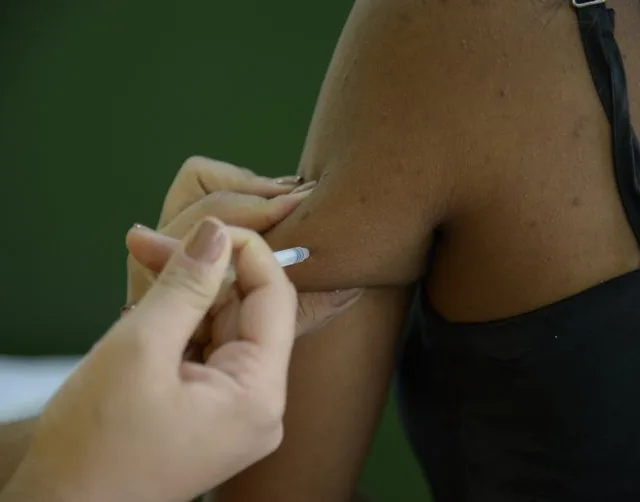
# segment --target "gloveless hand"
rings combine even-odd
[[[0,499],[4,502],[24,501],[39,502],[183,502],[217,485],[274,450],[281,441],[288,363],[294,339],[296,292],[261,236],[248,230],[224,226],[213,219],[206,219],[186,238],[137,307],[114,324],[48,404],[37,425],[30,450]],[[210,308],[229,263],[234,253],[240,304],[236,339],[220,347],[202,364],[184,361],[182,355],[190,337]]]
[[[166,196],[157,229],[167,239],[160,239],[141,226],[128,233],[127,246],[130,253],[128,260],[128,303],[135,303],[142,297],[190,227],[205,215],[215,217],[230,225],[248,228],[261,233],[266,232],[291,213],[313,190],[313,183],[300,184],[300,178],[293,176],[274,179],[259,176],[249,170],[227,163],[201,157],[192,157],[183,164]],[[317,330],[350,307],[359,298],[360,290],[299,294],[296,333],[300,335]],[[235,329],[237,304],[231,302],[218,318],[214,331],[229,333]],[[221,334],[221,338],[227,338],[227,334]]]

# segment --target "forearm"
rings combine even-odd
[[[356,305],[321,331],[297,340],[290,371],[288,401],[284,421],[285,434],[283,443],[275,453],[231,480],[218,490],[216,502],[349,502],[353,494],[386,398],[388,384],[395,360],[395,349],[407,307],[408,293],[401,289],[368,290]]]
[[[33,430],[37,422],[37,418],[34,418],[11,423],[0,424],[0,492],[3,490],[17,469],[25,455],[30,445]]]
[[[63,478],[56,471],[56,466],[48,466],[38,463],[39,459],[34,457],[32,462],[26,459],[18,466],[12,477],[0,491],[0,502],[78,502],[82,501],[101,502],[115,500],[111,489],[100,492],[82,492],[83,484],[78,478],[77,483],[65,484],[61,482]]]

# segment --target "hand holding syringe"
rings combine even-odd
[[[303,262],[310,257],[309,249],[302,247],[294,247],[274,252],[273,255],[276,260],[283,268],[295,265]],[[232,262],[224,278],[217,296],[214,305],[218,305],[224,301],[231,290],[236,278],[235,269]],[[145,268],[142,273],[146,277],[150,284],[154,282],[157,274],[150,270]],[[123,307],[123,313],[135,307],[135,304]]]
[[[227,329],[222,329],[223,332],[215,333],[211,325],[205,322],[197,329],[185,354],[186,359],[206,358],[214,351],[217,346],[233,337],[233,333],[229,333]],[[210,315],[210,322],[214,322],[214,318],[220,314],[223,318],[228,317],[220,310],[224,310],[226,305],[233,296],[231,295],[236,279],[236,275],[232,260],[223,280],[215,300],[211,306]],[[272,254],[276,260],[283,268],[295,265],[303,262],[309,258],[310,254],[309,249],[302,247],[294,247],[277,251]],[[150,284],[156,280],[156,274],[150,270],[145,268],[144,273]],[[129,310],[135,308],[135,304],[126,306],[122,311],[123,315]],[[221,324],[227,324],[226,320],[220,319]]]
[[[232,293],[236,279],[235,269],[232,261],[223,280],[222,284],[210,311],[210,325],[204,324],[193,337],[189,352],[184,355],[188,358],[199,357],[205,360],[222,344],[229,341],[235,337],[236,318],[238,313],[234,308],[239,308],[238,297]],[[304,262],[310,255],[309,249],[301,247],[296,247],[274,252],[273,255],[280,266],[284,268]]]

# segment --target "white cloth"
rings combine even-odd
[[[38,413],[76,367],[81,358],[80,356],[51,357],[17,357],[0,355],[0,422],[15,420],[32,416]]]

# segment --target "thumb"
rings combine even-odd
[[[296,323],[296,336],[304,335],[313,333],[322,328],[332,320],[338,317],[352,306],[359,300],[363,293],[363,289],[350,289],[346,290],[339,290],[331,292],[317,292],[299,293],[298,298],[298,309]]]
[[[181,354],[187,343],[215,300],[219,291],[231,258],[231,240],[223,224],[215,219],[207,218],[194,228],[186,237],[176,252],[172,255],[163,271],[145,296],[131,313],[126,316],[127,321],[137,325],[137,332],[156,338],[161,334],[163,351],[168,344],[175,346],[176,354]]]

